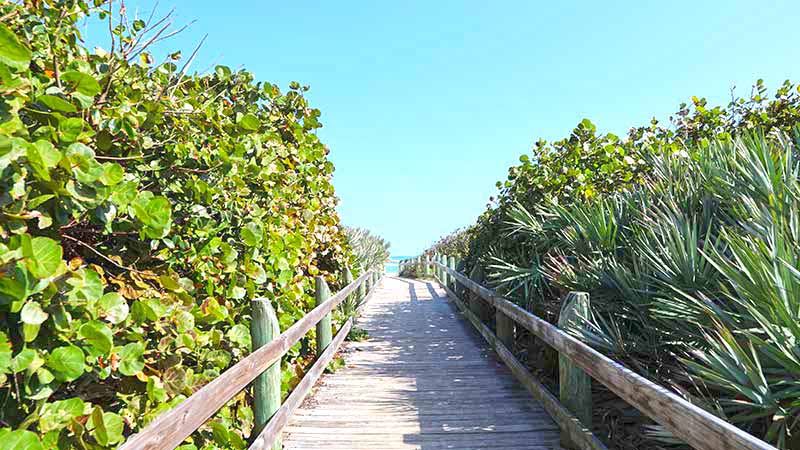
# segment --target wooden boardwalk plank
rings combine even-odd
[[[370,333],[367,341],[345,344],[346,366],[335,373],[324,375],[315,391],[298,410],[284,430],[284,448],[296,450],[315,449],[385,449],[389,450],[492,449],[560,449],[558,427],[526,390],[521,387],[476,332],[459,315],[442,290],[432,283],[385,276],[357,324]]]

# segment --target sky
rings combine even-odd
[[[708,98],[711,104],[728,104],[733,87],[738,95],[749,95],[752,83],[763,77],[771,92],[786,79],[800,82],[800,2],[795,1],[559,1],[305,1],[253,1],[159,0],[158,9],[162,14],[175,7],[175,27],[196,20],[188,29],[159,45],[161,51],[182,50],[188,56],[204,35],[208,35],[192,67],[199,72],[218,64],[251,70],[257,78],[287,87],[292,80],[311,87],[307,96],[312,106],[322,110],[320,137],[329,147],[336,169],[333,182],[341,202],[338,210],[343,224],[366,227],[390,241],[393,255],[416,255],[447,233],[473,223],[496,191],[495,184],[538,139],[554,140],[566,137],[582,118],[590,118],[600,130],[624,135],[630,127],[647,124],[652,117],[664,121],[693,95]],[[128,14],[148,15],[154,0],[126,0]],[[106,38],[101,29],[88,25],[89,40]]]

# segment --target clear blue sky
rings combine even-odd
[[[311,86],[310,102],[323,111],[321,137],[330,147],[336,168],[334,182],[341,204],[338,210],[345,224],[368,227],[391,241],[393,255],[414,255],[453,229],[473,223],[495,191],[494,183],[506,176],[507,170],[539,137],[551,140],[566,136],[581,119],[588,116],[601,130],[623,134],[630,126],[646,124],[652,116],[664,120],[692,95],[704,96],[714,103],[727,103],[733,85],[744,96],[757,78],[764,78],[771,90],[786,78],[800,82],[800,4],[795,1],[633,1],[625,2],[441,1],[341,1],[337,2],[160,0],[161,12],[175,6],[179,23],[197,20],[187,31],[160,46],[165,50],[181,49],[187,56],[205,33],[209,35],[193,67],[198,71],[216,63],[247,68],[259,78],[286,86],[294,80]],[[127,0],[128,11],[149,11],[153,0]]]

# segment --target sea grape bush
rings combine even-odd
[[[460,259],[468,255],[470,240],[469,230],[465,228],[454,231],[454,232],[442,237],[433,244],[426,252],[429,256],[435,254],[453,256]]]
[[[800,306],[795,295],[800,277],[797,199],[800,195],[798,151],[800,104],[798,86],[786,81],[771,99],[760,80],[749,99],[735,99],[726,107],[709,107],[706,100],[696,98],[672,117],[673,128],[663,128],[654,120],[648,127],[632,128],[626,138],[598,133],[591,121],[583,120],[568,138],[550,144],[540,140],[499,185],[499,195],[473,226],[440,242],[469,241],[465,270],[527,308],[555,323],[563,294],[572,290],[590,292],[593,312],[583,339],[657,383],[670,387],[689,400],[783,449],[800,449],[800,327]],[[606,422],[603,432],[613,446],[623,448],[663,448],[675,445],[670,435],[641,417],[635,421],[615,399],[597,403]]]
[[[320,112],[309,106],[296,82],[284,93],[274,84],[257,82],[250,73],[218,66],[209,75],[187,75],[179,53],[171,54],[166,63],[154,64],[148,47],[163,31],[158,21],[149,24],[98,0],[27,1],[0,4],[0,330],[0,447],[33,449],[111,448],[215,377],[251,350],[248,323],[249,300],[261,296],[272,300],[284,330],[313,306],[311,275],[324,275],[336,286],[337,275],[351,260],[335,209],[337,201],[330,181],[334,167],[327,159],[328,151],[315,134]],[[183,448],[244,448],[253,414],[242,392]],[[108,20],[113,44],[107,49],[86,50],[77,24],[89,15]]]

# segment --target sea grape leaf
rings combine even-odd
[[[42,323],[48,318],[48,314],[42,309],[40,304],[34,301],[30,301],[25,304],[22,309],[20,317],[23,323],[35,325],[39,325]]]
[[[37,351],[31,348],[25,348],[16,355],[14,357],[11,363],[11,368],[14,373],[18,373],[23,371],[30,367],[32,363],[36,360],[38,356]],[[41,359],[40,362],[41,365]]]
[[[251,113],[247,113],[240,118],[239,124],[244,130],[253,131],[257,131],[260,126],[260,121],[255,115]]]
[[[103,172],[99,179],[101,183],[107,186],[112,186],[116,185],[121,182],[124,176],[124,170],[119,164],[115,163],[104,163],[103,166]]]
[[[71,277],[66,282],[74,288],[68,293],[71,300],[76,301],[83,300],[89,302],[96,302],[103,294],[103,285],[99,275],[93,270],[84,268],[73,273]]]
[[[26,146],[26,156],[30,165],[39,177],[47,181],[51,181],[50,169],[56,167],[62,157],[61,152],[54,147],[51,142],[40,140],[33,144]],[[28,208],[34,208],[39,205],[29,201]],[[54,197],[50,194],[50,198]]]
[[[37,101],[48,107],[50,109],[56,111],[70,113],[76,112],[77,110],[73,104],[66,100],[54,95],[42,95],[37,98]]]
[[[76,180],[82,183],[89,184],[95,182],[103,173],[103,167],[99,164],[95,158],[95,154],[93,150],[85,145],[80,143],[74,143],[67,148],[66,157],[68,163]]]
[[[249,349],[251,346],[251,339],[249,330],[247,326],[243,324],[236,324],[228,330],[226,336],[230,341],[235,343],[244,348]]]
[[[41,442],[36,434],[27,430],[14,430],[9,432],[5,433],[0,436],[0,442],[2,442],[2,450],[44,450]]]
[[[241,237],[244,243],[250,247],[254,247],[259,245],[263,237],[263,229],[261,224],[256,222],[250,222],[243,227],[241,233]]]
[[[143,355],[144,353],[144,347],[140,342],[126,344],[120,351],[118,355],[120,361],[119,370],[123,375],[132,376],[141,371],[144,367]]]
[[[78,378],[84,373],[85,369],[84,353],[80,348],[74,345],[70,345],[55,348],[47,359],[47,367],[51,368],[54,372],[55,377],[60,381],[72,381]]]
[[[77,71],[68,71],[61,74],[61,80],[70,85],[70,87],[79,93],[88,96],[94,96],[101,92],[101,86],[91,75]]]
[[[83,131],[85,123],[82,118],[74,117],[59,119],[58,125],[59,137],[64,142],[76,142]]]
[[[171,206],[169,200],[162,196],[154,196],[150,191],[144,191],[139,194],[133,202],[131,206],[137,219],[144,225],[144,232],[146,236],[152,239],[159,239],[164,237],[168,234],[171,224]]]
[[[102,408],[96,406],[92,412],[87,423],[87,428],[95,439],[103,446],[107,446],[115,444],[122,441],[123,437],[124,423],[121,417],[117,414],[110,412],[103,412]]]
[[[25,239],[22,247],[28,271],[35,277],[41,279],[47,278],[55,274],[58,270],[62,261],[63,251],[59,243],[52,239],[40,236],[29,240]]]
[[[84,415],[85,403],[79,397],[74,397],[68,399],[49,403],[45,403],[39,415],[39,428],[42,433],[61,429],[68,425],[72,419]]]
[[[113,346],[113,335],[111,330],[104,324],[98,321],[92,321],[84,324],[79,330],[79,336],[87,341],[91,346],[105,356],[110,353]]]
[[[26,70],[31,60],[31,53],[30,49],[20,42],[16,35],[4,25],[0,23],[0,62],[19,70]]]
[[[123,297],[118,292],[111,292],[102,296],[98,302],[98,306],[100,310],[100,315],[104,317],[109,323],[116,324],[120,323],[126,319],[129,313],[129,306]]]

